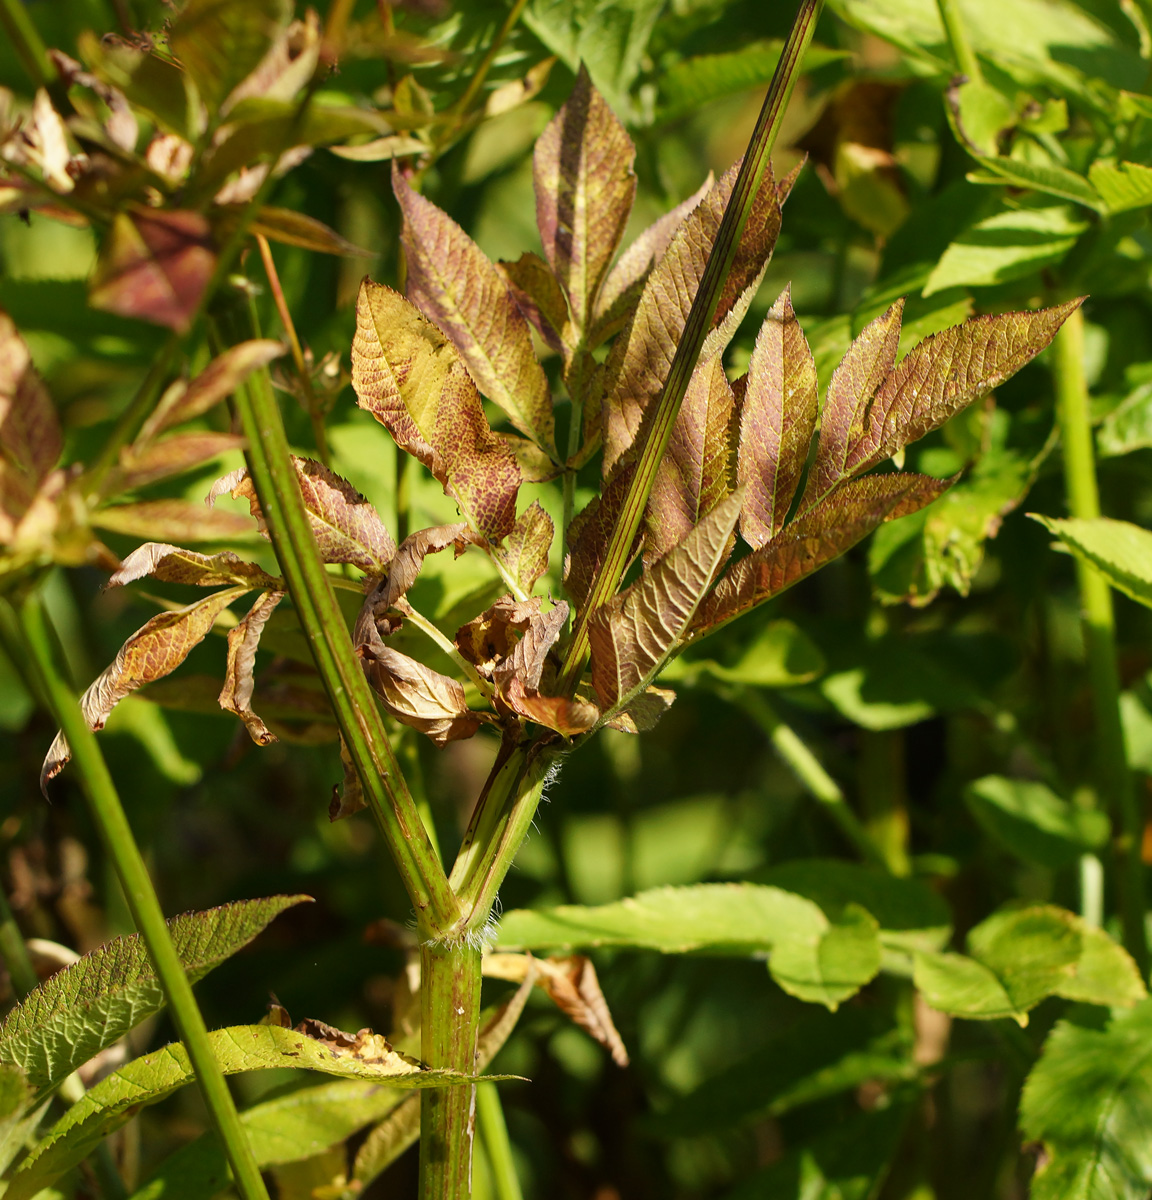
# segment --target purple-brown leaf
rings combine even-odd
[[[738,459],[738,479],[745,489],[745,498],[739,530],[747,543],[755,549],[773,538],[782,528],[805,465],[818,414],[818,386],[814,360],[791,304],[790,289],[785,290],[770,310],[760,330],[751,358],[741,411]]]
[[[424,560],[428,554],[439,552],[453,545],[457,555],[462,553],[468,544],[476,544],[477,538],[464,522],[421,529],[406,537],[392,558],[387,577],[378,590],[377,601],[382,612],[392,608],[406,593],[416,580]]]
[[[581,611],[602,564],[613,531],[620,518],[635,466],[634,462],[624,460],[604,485],[601,494],[593,497],[573,520],[568,530],[568,552],[565,558],[563,583],[577,611]],[[641,545],[642,533],[638,532],[628,556],[630,562]]]
[[[9,466],[20,473],[33,490],[57,462],[63,447],[59,423],[50,396],[34,367],[26,344],[9,316],[0,309],[0,452]]]
[[[159,480],[185,472],[209,462],[233,450],[243,448],[246,442],[242,436],[213,432],[191,432],[179,434],[140,446],[125,447],[121,452],[119,466],[113,478],[114,487],[108,490],[124,491],[137,489]]]
[[[274,589],[279,582],[257,566],[228,551],[213,555],[205,555],[166,543],[146,543],[128,555],[108,581],[108,587],[122,586],[148,576],[163,581],[202,587],[228,585],[245,586],[249,588]]]
[[[548,265],[536,253],[526,252],[515,262],[499,262],[497,266],[522,314],[537,330],[547,345],[568,359],[576,339],[575,332],[571,327],[567,301],[557,279]]]
[[[252,708],[255,657],[263,629],[272,613],[286,594],[282,591],[266,591],[260,595],[247,614],[228,634],[228,650],[224,684],[219,696],[219,707],[240,717],[255,744],[263,746],[278,740]]]
[[[506,536],[515,522],[515,499],[522,475],[509,448],[488,426],[476,387],[446,336],[396,291],[365,279],[357,303],[357,328],[352,349],[352,380],[360,405],[382,423],[401,447],[424,463],[458,504],[472,526],[494,541]]]
[[[553,521],[536,500],[521,514],[501,546],[493,550],[493,555],[516,581],[524,592],[530,596],[539,580],[548,571],[550,550],[555,532]]]
[[[536,598],[520,601],[507,594],[459,629],[456,634],[455,643],[462,656],[476,667],[482,677],[492,679],[498,666],[512,655],[517,645],[515,634],[527,631],[534,619],[539,619],[542,601]]]
[[[632,168],[636,151],[627,133],[593,85],[586,69],[582,65],[571,95],[537,140],[533,161],[538,225],[546,258],[568,298],[572,321],[579,340],[585,335],[600,288],[623,235],[636,193],[636,178]]]
[[[401,237],[406,252],[408,297],[451,339],[479,389],[505,412],[513,424],[542,448],[554,453],[554,425],[550,387],[533,349],[528,325],[500,272],[465,232],[435,205],[411,189],[397,166],[393,168],[393,188],[405,218]]]

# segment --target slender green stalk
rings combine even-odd
[[[1102,927],[1104,915],[1104,870],[1100,858],[1094,854],[1083,854],[1079,860],[1080,908],[1080,915],[1089,926],[1097,928]]]
[[[864,826],[870,839],[878,849],[888,870],[899,876],[910,875],[911,865],[908,850],[910,827],[907,798],[904,737],[902,729],[877,731],[861,730],[858,767],[859,795],[865,815]]]
[[[22,0],[0,0],[0,25],[4,30],[21,63],[35,87],[46,88],[57,80],[57,73],[47,53],[45,45],[33,23]]]
[[[982,74],[978,60],[965,31],[959,11],[957,0],[937,0],[937,4],[948,42],[959,71],[972,82],[982,82]]]
[[[368,802],[415,907],[419,926],[426,936],[441,936],[456,924],[460,910],[398,764],[372,691],[356,656],[330,578],[321,559],[302,498],[278,404],[266,368],[253,373],[234,397],[248,446],[247,459],[268,531],[296,610]],[[259,336],[254,311],[249,298],[236,294],[214,311],[213,326],[224,344],[234,344]]]
[[[224,1077],[212,1051],[207,1031],[189,982],[173,944],[153,885],[131,830],[101,750],[80,709],[79,704],[58,669],[52,649],[53,639],[39,597],[34,593],[24,601],[21,615],[30,657],[53,714],[68,741],[76,769],[103,844],[115,868],[135,924],[145,942],[213,1124],[227,1154],[237,1188],[244,1200],[267,1200],[267,1192]]]
[[[813,35],[824,0],[803,0],[783,50],[708,259],[680,339],[644,445],[603,562],[573,632],[559,680],[560,691],[573,693],[582,673],[589,648],[588,623],[592,615],[615,594],[646,506],[658,466],[665,452],[682,400],[712,321],[764,174],[789,100],[800,73],[800,64]]]
[[[522,1194],[512,1155],[511,1146],[497,1087],[492,1081],[478,1084],[476,1101],[478,1132],[488,1160],[496,1200],[522,1200]]]
[[[1114,812],[1121,832],[1115,844],[1120,874],[1120,902],[1125,945],[1148,978],[1149,953],[1144,921],[1145,907],[1144,867],[1141,860],[1142,822],[1126,757],[1120,709],[1121,688],[1117,660],[1115,626],[1111,592],[1103,576],[1090,564],[1077,557],[1076,566],[1084,638],[1094,709],[1097,778],[1100,792]],[[1068,507],[1073,518],[1094,519],[1100,515],[1087,384],[1084,372],[1084,320],[1081,308],[1071,313],[1053,342],[1053,369]]]
[[[760,689],[748,688],[723,688],[721,694],[746,712],[763,730],[780,756],[807,790],[826,810],[845,837],[867,862],[886,867],[885,860],[863,824],[849,805],[841,788],[795,731],[784,721]]]

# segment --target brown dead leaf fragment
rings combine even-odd
[[[518,642],[516,633],[524,633],[540,615],[542,601],[537,597],[521,602],[507,594],[456,632],[455,643],[462,656],[474,665],[482,676],[491,679],[498,665],[513,654]]]
[[[89,284],[89,302],[97,309],[162,325],[179,333],[187,332],[216,262],[210,224],[201,214],[189,211],[137,210],[116,214]]]
[[[240,717],[255,744],[263,746],[278,740],[252,708],[255,658],[262,632],[270,616],[285,595],[284,591],[266,591],[260,595],[247,614],[228,634],[228,650],[224,684],[219,696],[219,707]]]
[[[445,335],[404,298],[390,288],[364,280],[357,305],[357,327],[352,349],[352,382],[360,404],[388,429],[398,445],[426,465],[460,507],[472,527],[494,541],[506,536],[515,523],[515,502],[522,475],[509,448],[488,426],[476,386]]]
[[[793,310],[788,288],[771,308],[757,337],[750,363],[740,417],[738,479],[746,491],[739,532],[753,549],[770,540],[782,528],[806,462],[818,414],[818,386],[814,359]]]
[[[232,587],[216,593],[183,608],[161,613],[151,619],[124,643],[113,662],[87,689],[80,700],[83,716],[93,731],[101,730],[116,704],[137,689],[171,673],[205,637],[218,617],[248,587]],[[62,733],[58,733],[45,759],[41,773],[41,790],[45,791],[47,782],[58,774],[70,757],[68,745]]]
[[[409,1069],[413,1067],[423,1068],[423,1064],[417,1059],[395,1050],[383,1035],[377,1034],[369,1028],[363,1028],[353,1034],[344,1031],[318,1020],[309,1018],[302,1021],[294,1027],[296,1032],[325,1044],[331,1051],[332,1057],[354,1059],[362,1063],[378,1065],[394,1063]]]
[[[955,480],[939,480],[923,475],[898,473],[867,476],[844,483],[821,502],[785,527],[774,539],[735,564],[701,605],[692,626],[693,637],[712,630],[783,591],[850,549],[885,521],[916,512],[943,494]]]
[[[407,291],[410,300],[439,326],[455,346],[479,389],[501,408],[517,428],[544,449],[554,454],[554,425],[551,394],[547,379],[533,351],[529,327],[500,272],[465,232],[440,209],[408,186],[397,164],[392,171],[393,188],[404,216],[402,239],[408,263]]]
[[[52,400],[34,367],[26,344],[8,314],[0,310],[0,451],[6,463],[21,474],[34,490],[59,459],[62,448],[62,435]]]
[[[521,514],[501,546],[494,549],[494,556],[517,582],[525,593],[530,595],[539,581],[548,571],[550,550],[555,534],[554,524],[538,501],[534,502]]]
[[[701,600],[727,556],[743,497],[739,490],[719,504],[679,545],[643,573],[638,581],[594,613],[589,624],[593,685],[603,708],[626,707],[644,689],[687,632]]]
[[[676,693],[669,689],[651,686],[605,723],[610,727],[622,732],[637,734],[648,731],[654,727],[675,701]]]
[[[393,607],[407,592],[414,583],[427,555],[440,552],[452,545],[458,557],[469,544],[477,544],[482,541],[463,522],[431,527],[414,532],[404,539],[392,558],[386,579],[381,585],[374,599],[377,611],[383,612]]]
[[[255,564],[246,561],[229,551],[213,555],[205,555],[170,544],[150,542],[139,547],[128,555],[108,581],[108,587],[122,586],[148,576],[161,581],[199,586],[246,585],[250,588],[274,589],[279,582]]]
[[[600,717],[600,710],[595,704],[580,698],[544,695],[537,691],[529,691],[517,676],[512,675],[498,694],[497,703],[520,717],[553,730],[566,737],[574,737],[592,728]]]
[[[626,131],[594,86],[586,69],[582,64],[571,95],[536,141],[533,159],[537,220],[546,259],[568,298],[572,322],[579,340],[585,336],[600,288],[622,238],[635,197],[636,177],[632,168],[636,151]]]
[[[343,770],[343,784],[333,786],[331,799],[328,810],[330,822],[343,819],[367,807],[360,780],[342,735],[340,741],[340,757]]]

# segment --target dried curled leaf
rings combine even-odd
[[[322,464],[310,459],[293,456],[292,460],[312,530],[322,557],[327,563],[349,563],[372,575],[383,575],[396,552],[395,543],[376,510],[352,485]],[[266,533],[266,526],[253,483],[247,471],[241,470],[219,479],[209,492],[207,503],[211,506],[219,496],[227,492],[235,499],[246,499],[262,533]]]
[[[52,401],[32,362],[27,346],[8,314],[0,310],[0,450],[6,467],[19,473],[34,490],[59,459],[62,448],[62,435]]]
[[[481,541],[463,522],[426,528],[408,535],[393,556],[386,578],[371,599],[377,612],[382,612],[391,608],[405,595],[416,580],[426,555],[444,550],[451,545],[458,556],[467,546]]]
[[[262,632],[270,616],[286,593],[274,590],[262,593],[247,614],[228,634],[228,650],[224,684],[219,696],[219,707],[240,717],[255,744],[263,746],[278,740],[252,708],[255,658]]]
[[[582,64],[571,95],[536,141],[533,159],[537,219],[546,258],[566,295],[577,337],[583,339],[604,278],[622,237],[635,198],[634,145],[623,127],[592,83],[587,70]]]
[[[343,819],[367,807],[359,777],[342,735],[340,741],[340,757],[343,770],[343,780],[341,785],[334,785],[328,811],[331,823]]]
[[[493,555],[516,581],[524,592],[530,595],[541,577],[548,572],[549,555],[555,532],[554,524],[538,501],[534,501],[519,517],[502,545],[493,551]]]
[[[701,600],[727,555],[743,497],[739,490],[718,505],[679,545],[646,571],[638,581],[594,614],[589,624],[593,685],[604,709],[627,707],[648,685],[687,632]]]
[[[460,354],[478,388],[506,413],[513,424],[541,447],[554,453],[554,425],[550,387],[533,349],[528,325],[499,271],[465,232],[442,211],[410,188],[396,164],[392,173],[393,188],[404,216],[402,236],[408,267],[407,289],[410,300],[446,333]]]
[[[278,581],[254,564],[246,561],[229,551],[207,556],[172,544],[149,542],[139,547],[128,555],[108,581],[108,587],[122,586],[148,576],[163,581],[204,587],[228,584],[245,585],[251,588],[274,588]]]
[[[475,384],[444,334],[406,300],[390,288],[364,280],[357,303],[357,327],[352,349],[352,382],[360,404],[388,429],[398,444],[423,462],[458,504],[471,525],[492,540],[503,538],[514,526],[516,494],[523,476],[509,448],[488,426]]]
[[[773,597],[850,549],[885,521],[916,512],[942,495],[955,480],[940,480],[917,474],[880,474],[845,482],[820,503],[786,526],[774,539],[733,565],[700,607],[692,628],[693,636],[708,632]]]
[[[815,363],[792,306],[789,288],[773,304],[760,330],[752,353],[740,416],[738,479],[745,489],[745,499],[740,521],[740,531],[746,543],[757,549],[781,530],[804,468],[818,413],[818,387]]]
[[[111,711],[119,701],[139,688],[172,672],[204,638],[220,614],[239,596],[249,589],[243,586],[225,589],[183,608],[157,614],[123,644],[113,663],[87,688],[80,701],[83,717],[94,732],[102,729]],[[70,757],[68,745],[62,733],[58,733],[45,759],[41,773],[41,790],[45,790],[47,782],[58,774]]]
[[[521,602],[507,594],[457,631],[455,643],[463,657],[477,667],[478,671],[484,678],[493,679],[497,666],[512,655],[518,643],[516,634],[525,632],[540,614],[541,600],[537,597]]]

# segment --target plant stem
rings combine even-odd
[[[476,1109],[479,1133],[489,1164],[496,1200],[522,1200],[522,1194],[512,1155],[510,1142],[497,1086],[494,1082],[484,1082],[477,1085]]]
[[[937,4],[948,42],[958,69],[969,81],[978,83],[984,81],[978,60],[965,31],[956,0],[937,0]]]
[[[561,693],[573,693],[582,673],[589,648],[588,623],[593,614],[615,594],[644,512],[660,460],[664,456],[682,400],[712,321],[753,204],[770,161],[770,155],[789,100],[800,73],[801,62],[812,37],[824,0],[803,0],[784,47],[701,278],[649,429],[602,564],[574,628],[558,683]]]
[[[32,663],[55,717],[69,744],[76,769],[103,844],[115,868],[135,924],[143,938],[170,1007],[172,1016],[193,1068],[213,1125],[224,1147],[238,1189],[244,1200],[267,1200],[267,1191],[236,1111],[233,1099],[208,1041],[207,1030],[172,940],[154,889],[95,735],[89,728],[76,699],[60,673],[52,651],[53,639],[39,598],[34,592],[25,600],[21,615]]]
[[[452,945],[425,943],[421,948],[421,1058],[431,1067],[452,1069],[468,1074],[475,1073],[480,1007],[481,975],[481,949],[461,941]],[[471,1165],[475,1118],[475,1087],[461,1086],[425,1089],[421,1095],[420,1200],[461,1200],[471,1194]]]
[[[1143,826],[1126,757],[1120,709],[1121,686],[1117,664],[1115,626],[1111,592],[1105,578],[1092,566],[1077,556],[1075,561],[1081,609],[1081,616],[1094,710],[1097,778],[1101,793],[1115,813],[1121,832],[1114,842],[1120,873],[1120,903],[1125,946],[1134,957],[1144,978],[1148,977],[1149,955],[1144,921],[1145,907],[1144,871],[1141,855]],[[1054,341],[1052,362],[1069,513],[1077,519],[1096,519],[1100,514],[1087,386],[1083,362],[1084,318],[1079,307],[1068,317]]]
[[[5,31],[12,46],[35,87],[46,88],[57,80],[57,74],[47,53],[46,47],[30,17],[22,0],[0,0],[0,25]]]
[[[266,368],[252,373],[234,397],[248,446],[247,460],[270,537],[291,596],[367,800],[416,910],[418,924],[424,936],[438,936],[454,926],[461,912],[401,772],[373,694],[357,658],[329,576],[319,554],[299,486],[279,408]],[[213,324],[227,345],[259,336],[251,299],[234,294],[214,311]]]
[[[859,775],[859,793],[865,815],[864,827],[870,839],[877,847],[887,868],[895,875],[906,876],[912,871],[908,851],[909,829],[903,731],[897,729],[877,731],[860,730]]]

